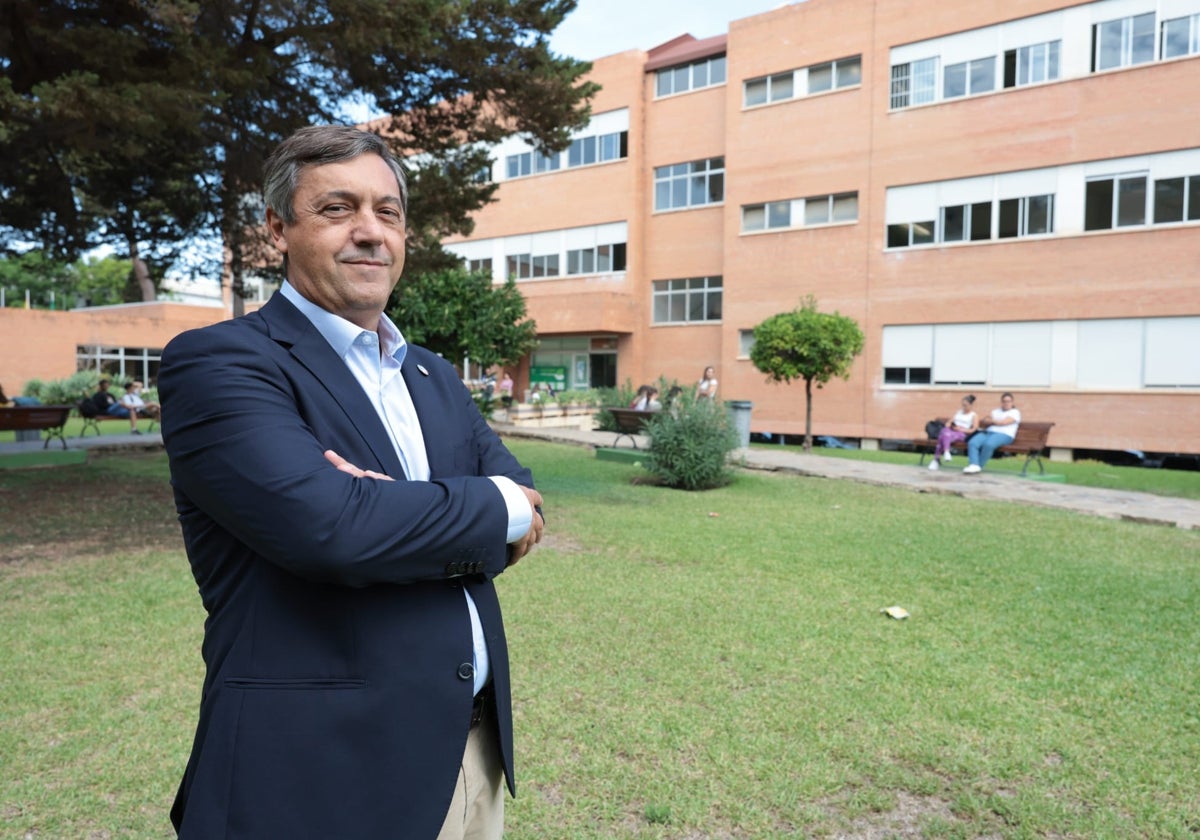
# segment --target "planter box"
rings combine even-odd
[[[541,405],[520,403],[511,405],[507,412],[507,422],[515,426],[530,428],[577,428],[583,430],[591,430],[594,426],[595,408],[590,406],[574,405],[563,407],[553,403]]]

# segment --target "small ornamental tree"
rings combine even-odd
[[[848,380],[852,361],[863,349],[864,337],[856,322],[835,312],[831,314],[818,312],[816,300],[810,295],[798,309],[772,316],[754,328],[754,345],[750,354],[751,361],[757,369],[767,374],[769,382],[786,383],[801,379],[805,382],[806,416],[804,451],[809,452],[812,446],[812,388],[815,381],[818,389],[835,376]]]
[[[470,272],[458,266],[402,279],[394,292],[388,314],[402,330],[406,340],[426,347],[458,365],[465,355],[485,369],[498,364],[513,364],[533,350],[537,343],[536,322],[527,318],[524,297],[512,279],[497,287],[488,273]]]

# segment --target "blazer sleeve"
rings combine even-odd
[[[387,471],[373,453],[369,438],[383,430],[372,410],[351,412],[327,390],[322,378],[296,361],[286,348],[233,322],[181,335],[164,350],[158,383],[163,404],[163,437],[171,463],[171,477],[190,555],[246,549],[302,577],[353,586],[441,579],[467,568],[495,575],[505,568],[507,512],[502,496],[487,474],[527,475],[488,428],[486,434],[476,426],[478,412],[465,413],[463,404],[447,402],[436,408],[444,419],[434,444],[448,440],[457,466],[427,481],[357,479],[330,466],[322,452],[332,448],[361,467]],[[475,465],[465,463],[474,451]]]

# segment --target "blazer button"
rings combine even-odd
[[[458,666],[457,673],[458,677],[463,680],[473,680],[474,676],[474,668],[472,664],[468,662],[464,662]]]
[[[452,561],[446,565],[445,571],[448,576],[453,577],[461,574],[461,570],[458,563]]]

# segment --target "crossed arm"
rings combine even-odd
[[[540,542],[544,528],[544,521],[538,509],[543,503],[543,498],[537,490],[521,485],[516,485],[525,495],[531,507],[532,518],[530,527],[526,533],[512,544],[509,565],[514,564],[531,551],[534,545]],[[375,471],[361,469],[332,450],[326,450],[323,455],[337,469],[358,478],[368,478],[386,481],[395,481],[391,476]]]

